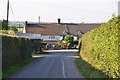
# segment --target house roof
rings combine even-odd
[[[22,37],[26,37],[30,39],[41,39],[41,34],[31,34],[25,33],[17,32],[17,35]]]
[[[43,35],[60,35],[61,33],[60,27],[63,25],[55,24],[27,24],[26,27],[26,33],[40,34]]]
[[[26,33],[38,34],[45,35],[63,35],[63,33],[64,31],[69,32],[74,35],[77,35],[79,31],[80,32],[85,33],[101,25],[102,24],[98,24],[90,23],[92,24],[84,23],[78,24],[74,24],[70,23],[72,24],[65,23],[57,24],[58,23],[44,24],[31,24],[27,23],[25,27],[26,29]]]
[[[75,35],[79,33],[80,32],[85,33],[101,25],[102,24],[80,24],[76,25],[67,25],[68,28],[71,34]],[[64,26],[63,29],[65,28]]]

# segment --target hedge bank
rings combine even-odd
[[[107,75],[111,78],[120,78],[120,53],[118,52],[118,48],[120,48],[119,43],[120,45],[119,41],[118,36],[120,37],[119,33],[118,33],[120,29],[120,17],[115,17],[113,18],[106,23],[85,34],[83,35],[82,40],[82,47],[80,53],[81,58],[90,64],[95,68],[101,71]]]
[[[2,69],[3,71],[7,69],[9,67],[20,63],[22,60],[31,58],[32,51],[31,42],[28,38],[24,38],[15,36],[11,36],[5,35],[0,34],[0,37],[2,37]]]

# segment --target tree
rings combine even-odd
[[[3,20],[2,23],[2,28],[3,30],[7,30],[8,28],[7,24],[7,20]]]
[[[73,35],[66,35],[64,39],[65,42],[69,43],[73,42],[74,38]]]
[[[74,39],[73,35],[66,35],[64,39],[64,40],[67,44],[67,48],[70,48],[68,47],[73,46]]]
[[[9,25],[8,30],[12,30],[16,33],[18,30],[15,26],[10,26]]]

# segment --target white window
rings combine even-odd
[[[55,36],[49,36],[49,39],[55,39]]]

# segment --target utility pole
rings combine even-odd
[[[7,26],[8,28],[9,18],[9,0],[8,0],[7,5]]]
[[[39,25],[40,23],[40,17],[39,15],[38,19]]]

